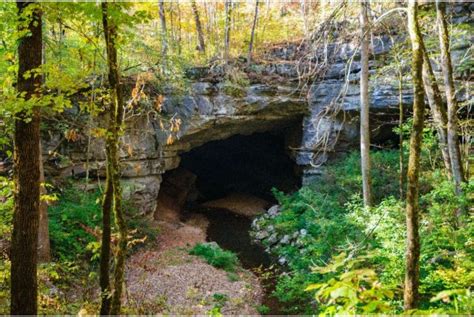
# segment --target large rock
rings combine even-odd
[[[131,178],[122,178],[123,194],[123,199],[129,201],[136,210],[138,214],[148,216],[156,210],[158,195],[160,191],[161,176],[150,176]]]

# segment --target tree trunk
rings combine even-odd
[[[198,51],[202,53],[205,53],[205,47],[204,36],[201,23],[200,21],[199,12],[195,0],[191,0],[191,5],[195,21],[198,37],[199,44],[198,45]]]
[[[399,63],[398,72],[398,78],[399,100],[399,132],[400,130],[399,139],[399,197],[401,201],[404,196],[404,178],[405,174],[404,157],[403,145],[404,141],[403,130],[404,115],[403,96],[403,78],[402,67]]]
[[[453,70],[451,60],[449,42],[449,36],[446,18],[445,15],[445,3],[436,0],[437,21],[439,34],[439,38],[441,54],[441,65],[445,87],[447,100],[447,133],[448,149],[451,161],[452,173],[458,195],[461,191],[461,183],[465,181],[460,150],[459,146],[458,123],[457,113],[458,109],[453,78]]]
[[[111,238],[111,218],[113,202],[113,195],[112,174],[111,165],[107,158],[106,175],[106,181],[104,195],[102,205],[102,236],[100,258],[100,274],[101,300],[100,315],[108,315],[110,312],[111,300],[110,277],[109,278],[110,264]],[[108,159],[110,156],[110,148],[108,144],[106,146],[106,155]]]
[[[361,41],[361,64],[360,87],[360,131],[361,165],[363,188],[363,192],[364,204],[366,207],[371,205],[371,188],[370,165],[370,140],[369,117],[369,69],[368,64],[369,56],[368,15],[367,17],[368,7],[368,2],[362,1],[360,5]]]
[[[111,301],[110,314],[118,316],[121,312],[121,300],[123,291],[126,253],[127,249],[127,227],[122,208],[122,192],[120,182],[119,149],[119,137],[121,133],[123,120],[123,93],[117,58],[117,49],[116,45],[117,33],[117,25],[109,15],[108,10],[108,3],[102,2],[102,17],[106,46],[108,70],[109,70],[108,77],[110,88],[111,100],[109,112],[110,117],[106,142],[107,153],[108,155],[107,162],[110,180],[107,185],[112,185],[113,197],[113,209],[115,212],[115,218],[118,230],[119,236],[118,250],[116,258],[114,276],[114,288]]]
[[[10,256],[11,260],[11,314],[32,315],[37,314],[37,254],[40,190],[40,165],[39,161],[40,121],[39,110],[34,108],[31,115],[26,112],[19,112],[15,122],[14,143],[14,181],[15,185],[14,198],[15,203],[13,221],[13,227]],[[28,31],[26,35],[19,40],[18,53],[19,68],[18,73],[17,90],[27,99],[39,96],[41,90],[42,76],[24,76],[42,65],[42,18],[40,9],[36,7],[31,12],[31,7],[37,5],[30,2],[17,2],[20,25],[20,32]]]
[[[182,49],[182,43],[181,45],[182,40],[181,23],[181,12],[180,5],[179,1],[176,2],[177,8],[177,20],[178,18],[177,24],[178,30],[177,41],[178,55],[181,55]]]
[[[303,21],[303,25],[304,37],[306,38],[308,35],[308,29],[307,12],[307,5],[306,0],[302,0],[301,3],[301,13]]]
[[[258,18],[259,0],[256,0],[255,6],[255,10],[254,15],[252,26],[250,39],[249,44],[248,56],[247,61],[247,66],[250,66],[252,58],[253,48],[256,27]]]
[[[170,21],[169,25],[170,41],[170,45],[172,48],[172,50],[174,50],[174,46],[176,42],[175,21],[174,7],[174,3],[170,1],[169,8]]]
[[[224,59],[227,63],[229,58],[230,42],[230,32],[231,20],[232,8],[232,4],[231,0],[225,0],[225,29],[224,50]]]
[[[168,47],[167,34],[166,18],[165,14],[164,5],[164,0],[159,0],[159,15],[161,26],[161,33],[162,53],[162,58],[165,60],[167,56]],[[166,62],[162,63],[165,64],[165,63]]]
[[[106,315],[110,314],[111,302],[110,276],[110,263],[111,241],[111,217],[112,213],[114,196],[113,187],[113,174],[114,174],[111,160],[113,156],[113,141],[112,136],[107,133],[106,146],[106,156],[107,160],[106,169],[106,179],[104,195],[102,205],[102,226],[103,224],[100,260],[100,275],[101,297],[101,302],[100,315]],[[107,19],[107,3],[103,3],[102,6],[103,21],[105,34]],[[114,116],[113,111],[109,111],[109,121],[114,121]]]
[[[446,128],[447,124],[447,116],[446,111],[436,79],[432,69],[431,63],[426,49],[423,44],[423,79],[425,90],[437,132],[438,139],[443,161],[449,177],[452,175],[451,168],[450,158],[447,145],[447,132]]]
[[[49,233],[48,214],[48,202],[40,198],[39,218],[38,241],[38,263],[46,263],[51,260],[50,243]],[[41,140],[39,146],[39,158],[40,180],[40,195],[46,195],[47,191],[45,185],[44,167],[43,166]]]
[[[409,0],[408,5],[408,28],[412,46],[412,77],[414,92],[413,115],[413,124],[410,141],[410,150],[407,174],[406,218],[407,232],[406,268],[405,277],[404,302],[404,310],[416,309],[418,303],[420,242],[419,235],[419,208],[418,204],[419,176],[422,136],[424,121],[424,93],[422,76],[423,56],[422,40],[417,18],[417,0]]]

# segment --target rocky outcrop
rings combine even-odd
[[[258,132],[278,131],[288,127],[301,127],[302,133],[298,140],[292,139],[292,157],[303,170],[303,178],[307,181],[319,175],[321,164],[332,157],[358,145],[359,127],[358,119],[359,103],[359,65],[356,45],[352,42],[330,43],[325,49],[331,57],[330,63],[317,79],[304,85],[298,82],[299,66],[297,60],[303,46],[290,44],[270,49],[267,54],[268,62],[253,66],[252,71],[246,74],[248,81],[245,85],[235,83],[226,78],[226,69],[222,67],[207,68],[202,67],[189,70],[190,85],[186,93],[174,94],[172,90],[165,94],[160,111],[146,111],[128,116],[126,121],[127,125],[120,154],[123,168],[122,176],[125,187],[124,193],[135,205],[139,213],[150,215],[155,214],[163,174],[180,166],[180,155],[208,142],[226,139],[237,134],[248,135]],[[380,74],[380,68],[387,66],[385,58],[393,47],[393,43],[403,41],[403,36],[390,37],[384,34],[373,38],[372,60],[370,64],[371,80],[371,140],[375,143],[382,143],[393,137],[392,129],[398,116],[399,94],[396,71],[389,67]],[[50,175],[82,177],[89,168],[89,175],[105,177],[105,155],[103,138],[98,137],[77,139],[66,141],[55,133],[44,138],[43,147],[50,163],[48,171]],[[472,47],[472,35],[468,34],[452,45],[454,64],[466,59],[466,52]],[[452,6],[454,22],[472,22],[470,6]],[[403,107],[409,110],[413,99],[411,87],[405,83],[401,92]],[[93,132],[104,125],[100,118],[87,128]],[[409,67],[403,67],[404,82],[409,84]],[[459,100],[470,98],[468,91],[460,91]],[[50,152],[60,152],[59,157],[51,157]],[[153,102],[156,96],[150,95],[147,102]],[[348,62],[354,56],[349,69]],[[462,70],[458,77],[465,76]],[[322,52],[316,51],[315,56]],[[435,64],[435,71],[439,71]]]
[[[164,99],[161,112],[157,114],[142,113],[129,116],[126,121],[126,130],[122,138],[122,145],[120,152],[124,190],[124,198],[130,200],[135,207],[137,213],[161,218],[156,212],[158,203],[161,207],[166,206],[167,216],[176,217],[176,212],[180,207],[175,204],[176,193],[169,195],[163,192],[163,197],[159,197],[162,174],[179,167],[181,154],[210,141],[225,139],[237,134],[248,135],[259,132],[278,130],[301,124],[301,120],[307,112],[307,103],[305,98],[298,93],[292,84],[285,85],[251,84],[245,87],[231,86],[227,83],[201,80],[191,83],[189,93],[184,95],[167,95]],[[68,141],[56,134],[49,134],[43,140],[44,156],[48,158],[48,175],[63,177],[70,176],[78,178],[85,176],[87,168],[92,178],[105,177],[105,153],[104,140],[99,136],[88,139],[84,137]],[[95,131],[104,126],[104,121],[99,117],[89,129]],[[171,131],[169,127],[170,119],[180,123],[178,131]],[[49,154],[54,151],[61,154],[53,157]]]

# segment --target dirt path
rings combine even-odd
[[[202,215],[189,219],[186,223],[174,224],[159,222],[160,232],[156,248],[138,252],[129,259],[127,266],[127,306],[132,307],[135,313],[142,314],[208,314],[218,311],[223,314],[258,314],[257,309],[262,300],[262,289],[256,276],[247,270],[240,269],[234,274],[215,268],[196,256],[189,255],[187,251],[197,243],[205,242],[208,222]]]

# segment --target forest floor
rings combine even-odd
[[[137,313],[144,314],[152,313],[171,314],[210,314],[219,312],[223,314],[258,314],[257,309],[261,304],[263,295],[263,290],[257,277],[249,271],[239,267],[235,273],[230,273],[212,266],[200,258],[188,254],[190,248],[199,243],[206,242],[207,219],[200,214],[192,217],[185,222],[176,224],[161,222],[156,223],[160,230],[159,236],[153,247],[142,250],[132,255],[127,264],[127,306]]]

